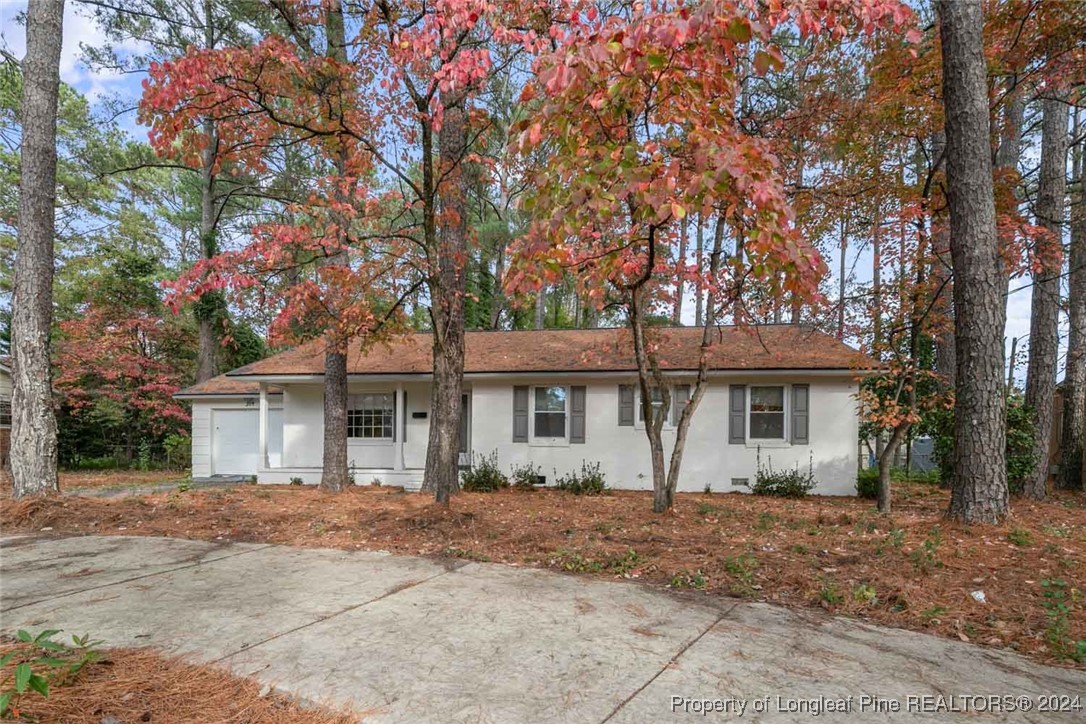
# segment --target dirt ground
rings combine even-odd
[[[1086,495],[1059,495],[1043,503],[1014,500],[1012,519],[1000,526],[962,526],[943,519],[948,493],[928,484],[903,483],[896,486],[896,510],[890,518],[878,515],[868,500],[814,496],[799,501],[736,494],[680,494],[672,513],[653,515],[650,493],[613,491],[599,497],[579,497],[553,490],[458,494],[447,511],[432,504],[430,497],[381,487],[357,487],[338,495],[296,486],[241,486],[228,490],[194,491],[115,499],[63,498],[0,502],[0,527],[5,532],[148,535],[389,551],[404,554],[433,555],[552,568],[579,574],[640,579],[649,584],[796,606],[812,606],[892,626],[915,629],[989,646],[1010,647],[1047,663],[1086,668],[1086,633]]]
[[[278,694],[262,691],[261,685],[253,680],[234,676],[220,669],[190,664],[143,649],[112,649],[101,653],[101,658],[86,665],[76,673],[58,676],[63,668],[32,664],[32,671],[51,677],[47,699],[31,690],[12,699],[13,716],[31,721],[82,724],[161,722],[190,724],[214,722],[224,724],[343,724],[356,721],[354,716],[304,707]],[[46,653],[51,657],[60,656],[69,663],[77,661],[79,656],[45,652],[30,645],[0,640],[0,656],[14,651],[17,655],[0,672],[0,693],[12,687],[15,667],[22,662],[31,662]],[[55,640],[64,641],[61,634]]]

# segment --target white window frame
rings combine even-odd
[[[348,417],[348,443],[355,445],[387,445],[395,442],[396,436],[397,415],[396,406],[396,392],[392,390],[371,390],[363,392],[350,393],[348,397],[347,413]],[[387,437],[363,437],[350,435],[350,413],[354,410],[365,409],[353,407],[354,401],[365,396],[378,396],[386,395],[391,399],[392,421],[392,435]]]
[[[553,384],[543,384],[530,386],[529,417],[530,434],[529,436],[530,444],[534,446],[570,446],[569,440],[571,424],[571,391],[569,385]],[[538,437],[535,430],[536,404],[536,389],[561,388],[565,391],[565,423],[564,430],[566,434],[562,437]]]
[[[751,384],[747,386],[746,403],[746,437],[748,446],[785,446],[790,445],[789,417],[790,413],[790,394],[791,384],[766,384]],[[777,387],[782,388],[782,413],[783,417],[782,428],[782,438],[757,438],[752,435],[752,428],[751,421],[753,392],[753,388],[770,388]]]
[[[634,421],[636,429],[645,429],[646,422],[642,417],[641,394],[641,388],[640,384],[634,385],[635,393],[634,398],[635,416]],[[675,429],[676,425],[673,424],[675,403],[675,388],[683,384],[688,383],[683,382],[667,385],[671,391],[671,401],[668,414],[664,421],[663,430]]]

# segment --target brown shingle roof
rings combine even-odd
[[[606,371],[636,371],[628,328],[510,331],[474,331],[466,333],[465,373],[601,372]],[[716,336],[711,351],[711,368],[718,370],[766,370],[777,369],[842,370],[873,367],[873,361],[827,334],[796,325],[774,325],[758,327],[721,327],[713,332]],[[352,345],[348,355],[348,374],[429,374],[432,370],[432,341],[430,333],[416,333],[362,351],[358,345]],[[324,344],[319,339],[227,373],[233,378],[248,376],[321,375],[324,368]],[[661,368],[669,370],[696,370],[702,329],[694,327],[677,327],[653,330],[659,336]]]
[[[177,392],[174,397],[202,396],[206,395],[227,396],[242,396],[259,394],[259,382],[228,377],[224,374],[196,384]],[[269,386],[268,391],[273,394],[281,394],[283,389],[273,386]]]

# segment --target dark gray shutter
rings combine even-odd
[[[683,411],[690,398],[690,385],[677,385],[672,388],[672,399],[671,403],[672,425],[678,426]]]
[[[729,427],[728,438],[729,444],[744,444],[746,440],[745,430],[746,414],[746,385],[729,385]]]
[[[791,443],[796,444],[808,444],[809,440],[809,384],[792,385],[792,406]]]
[[[529,386],[515,386],[513,389],[513,429],[512,442],[528,442],[529,430]]]
[[[632,385],[619,385],[618,414],[618,426],[634,426],[634,389]]]
[[[585,443],[586,427],[586,386],[571,386],[570,391],[570,407],[571,411],[570,426],[570,443],[576,443],[581,444]]]

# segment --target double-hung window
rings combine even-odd
[[[395,405],[393,392],[369,393],[350,395],[347,416],[347,438],[358,438],[372,440],[393,440],[395,425]]]
[[[568,388],[564,386],[541,386],[533,388],[533,438],[545,441],[555,441],[568,439],[568,419],[569,405]]]
[[[659,409],[663,406],[663,399],[660,387],[651,387],[651,400],[652,414],[654,418],[658,413]],[[644,422],[644,408],[640,401],[640,396],[639,394],[637,407],[639,424]]]
[[[785,386],[751,386],[749,390],[749,439],[754,440],[785,440]]]

